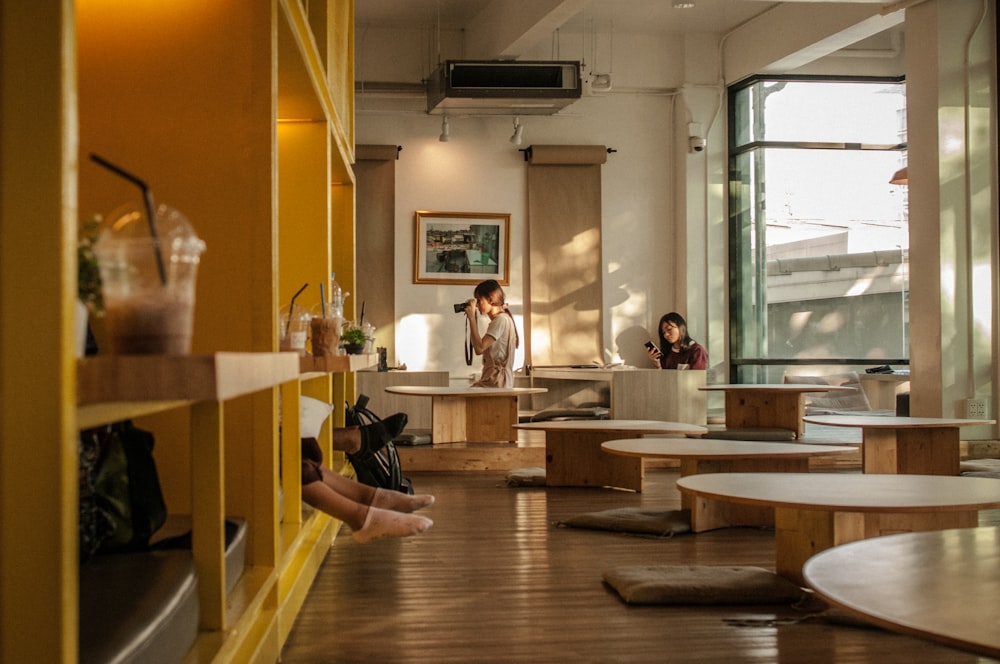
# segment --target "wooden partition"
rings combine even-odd
[[[607,395],[606,405],[609,409],[609,417],[616,419],[636,419],[670,421],[701,425],[705,425],[707,420],[706,394],[698,389],[706,384],[706,370],[670,370],[627,368],[603,369],[545,368],[533,367],[529,376],[517,379],[523,384],[547,388],[550,392],[533,396],[531,410],[577,407],[593,401],[595,396]]]

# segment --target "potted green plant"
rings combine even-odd
[[[101,217],[96,215],[80,225],[78,232],[77,257],[78,266],[78,299],[75,313],[76,319],[75,324],[76,332],[75,337],[76,351],[77,357],[83,357],[86,352],[87,331],[90,318],[103,315],[104,307],[98,262],[93,249],[98,235]]]
[[[87,308],[89,312],[95,315],[103,314],[103,302],[101,290],[101,283],[98,263],[93,248],[97,239],[101,217],[95,216],[89,220],[82,223],[79,230],[77,250],[78,270],[78,298]]]
[[[341,334],[341,343],[348,354],[358,354],[362,353],[366,342],[366,338],[363,329],[351,323],[345,325]]]

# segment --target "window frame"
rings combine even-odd
[[[770,148],[857,151],[870,150],[907,152],[907,142],[878,144],[841,142],[749,140],[738,143],[740,127],[755,128],[764,120],[747,117],[751,109],[736,107],[740,91],[763,82],[906,83],[903,76],[756,75],[729,86],[727,95],[728,145],[728,202],[730,333],[729,383],[768,383],[772,367],[829,365],[860,371],[877,364],[909,366],[909,348],[907,342],[906,357],[820,357],[776,358],[768,356],[767,347],[761,345],[760,338],[767,335],[767,307],[755,309],[754,303],[767,300],[755,291],[766,287],[766,244],[765,240],[766,224],[753,224],[766,209],[760,205],[766,177],[744,181],[740,162],[746,159],[758,161],[752,167],[754,177],[764,171],[763,164],[764,151]],[[751,324],[757,332],[752,351],[764,348],[763,352],[747,353],[747,329]],[[749,228],[756,228],[757,238],[744,237]],[[748,279],[756,284],[750,292],[744,286]],[[752,293],[752,301],[746,302],[745,292]],[[744,187],[751,189],[749,195],[741,194]],[[903,328],[908,331],[908,321],[904,319]],[[758,256],[750,256],[751,246]],[[764,135],[758,130],[753,135]],[[903,296],[908,300],[908,289]]]

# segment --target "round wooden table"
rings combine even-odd
[[[862,470],[867,473],[942,475],[960,475],[960,444],[959,427],[992,424],[994,420],[884,416],[840,415],[817,415],[804,417],[805,422],[829,426],[862,428]]]
[[[809,559],[803,569],[804,580],[824,600],[889,629],[914,635],[1000,659],[1000,629],[995,608],[1000,597],[1000,526],[899,534],[849,543],[826,550]]]
[[[828,473],[719,473],[694,475],[678,479],[677,487],[694,498],[691,519],[693,532],[729,526],[717,505],[726,502],[774,507],[775,511],[776,566],[777,573],[803,584],[802,567],[807,559],[819,552],[837,545],[887,534],[978,526],[978,510],[1000,507],[1000,482],[992,478]]]
[[[723,384],[707,385],[698,389],[708,391],[725,391],[725,424],[728,429],[751,428],[779,428],[793,431],[800,438],[804,432],[803,416],[805,411],[801,395],[812,392],[853,391],[853,387],[816,384],[778,383],[774,384]]]
[[[707,473],[784,472],[803,473],[809,471],[809,459],[814,456],[856,453],[857,448],[795,443],[700,439],[664,438],[649,437],[611,440],[602,444],[602,449],[611,454],[663,459],[680,459],[680,477]],[[754,526],[769,526],[774,524],[774,508],[726,503],[716,506],[721,510],[726,510],[725,518],[729,525]],[[691,509],[693,500],[689,494],[681,493],[681,509]]]
[[[546,388],[506,388],[427,386],[386,386],[385,391],[389,393],[412,396],[422,396],[431,398],[432,444],[470,441],[483,442],[494,441],[515,442],[517,437],[513,427],[518,422],[518,399],[521,395],[547,392]]]
[[[703,435],[708,431],[706,427],[684,423],[652,420],[574,420],[533,422],[516,424],[517,429],[545,431],[546,452],[546,486],[586,486],[597,487],[608,486],[632,489],[638,492],[642,491],[643,475],[642,458],[613,457],[603,453],[600,444],[625,434],[639,435],[646,434]]]

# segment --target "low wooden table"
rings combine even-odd
[[[680,477],[706,473],[769,472],[788,472],[803,473],[809,471],[809,458],[814,456],[853,453],[857,448],[795,443],[700,439],[674,439],[650,437],[612,440],[602,443],[602,449],[612,454],[645,458],[680,459]],[[730,525],[752,526],[774,526],[774,508],[723,503],[716,507],[727,512],[725,518]],[[681,508],[691,510],[693,499],[689,494],[681,493]]]
[[[1000,659],[1000,631],[995,607],[1000,595],[1000,527],[980,527],[917,533],[908,533],[855,542],[832,548],[808,559],[803,570],[806,582],[824,600],[884,627]]]
[[[847,542],[896,533],[974,527],[978,525],[978,510],[1000,507],[1000,482],[990,478],[826,473],[720,473],[694,475],[678,479],[677,487],[694,498],[691,515],[692,531],[697,532],[730,526],[718,504],[724,502],[774,507],[775,513],[776,571],[790,580],[804,585],[803,564],[816,553]]]
[[[600,444],[625,434],[639,435],[648,434],[702,435],[707,431],[706,427],[684,423],[649,420],[580,420],[521,423],[515,428],[529,430],[540,430],[545,432],[546,457],[546,486],[588,486],[597,487],[608,486],[626,488],[641,492],[643,481],[642,458],[612,457],[603,453]]]
[[[545,392],[545,388],[492,388],[399,385],[385,387],[386,392],[400,395],[429,397],[431,401],[431,423],[432,443],[467,442],[516,441],[517,434],[513,427],[518,421],[518,399],[521,395]]]
[[[994,420],[930,418],[887,416],[818,415],[805,417],[803,421],[827,426],[858,427],[862,428],[862,470],[867,473],[942,475],[960,475],[960,445],[959,428],[963,426],[993,424]]]
[[[749,428],[779,428],[793,431],[798,438],[804,434],[803,414],[804,416],[803,394],[813,392],[848,391],[856,389],[852,387],[814,384],[777,383],[779,384],[723,384],[709,385],[698,388],[707,391],[725,391],[725,426],[730,429]]]

